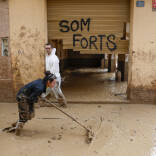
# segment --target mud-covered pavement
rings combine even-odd
[[[14,136],[14,134],[8,134],[0,131],[0,156],[7,156],[11,155],[20,156],[53,156],[51,155],[60,156],[128,156],[156,156],[156,105],[135,105],[131,104],[101,105],[88,105],[80,104],[78,105],[70,105],[65,111],[69,112],[79,119],[79,120],[87,125],[91,125],[95,131],[97,135],[94,141],[89,145],[85,143],[85,131],[75,123],[52,107],[46,108],[47,107],[36,109],[36,117],[25,125],[24,129],[22,133],[21,137]],[[16,120],[17,116],[17,109],[16,104],[12,103],[0,103],[0,129],[5,127],[9,125]],[[105,118],[100,129],[99,130],[100,117]]]

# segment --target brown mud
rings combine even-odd
[[[156,147],[155,149],[156,141],[156,109],[155,105],[144,105],[134,104],[100,105],[86,105],[82,104],[76,105],[69,105],[66,111],[88,126],[91,125],[96,133],[96,137],[90,145],[86,144],[85,139],[86,131],[74,122],[52,107],[48,108],[44,107],[42,108],[36,109],[36,117],[25,125],[20,137],[18,137],[13,134],[11,134],[0,132],[0,155],[5,156],[11,155],[22,156],[49,156],[53,155],[62,156],[127,156],[155,156],[156,152]],[[0,129],[6,127],[15,121],[16,121],[18,115],[17,112],[17,108],[16,104],[12,103],[0,103]],[[103,121],[101,126],[99,129],[100,119],[101,115],[103,117]]]

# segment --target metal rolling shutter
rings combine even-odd
[[[50,40],[55,39],[63,39],[63,49],[73,49],[73,51],[80,51],[80,53],[98,54],[105,53],[128,53],[129,40],[121,40],[125,28],[125,24],[129,22],[129,12],[130,4],[129,0],[73,0],[47,0],[48,14],[48,36]],[[88,43],[91,35],[97,37],[96,45],[98,49],[97,50],[93,44],[89,49],[89,44],[87,48],[82,47],[78,41],[76,43],[74,48],[73,45],[73,34],[80,34],[87,39]],[[77,31],[61,32],[59,23],[63,20],[68,21],[69,28],[71,23],[75,20],[79,22],[79,28]],[[90,18],[90,22],[89,33],[86,27],[89,25],[83,25],[83,32],[80,28],[81,26],[81,22],[82,18],[85,22]],[[106,35],[102,39],[102,45],[100,39],[97,35]],[[108,42],[108,36],[115,34],[115,38],[112,36],[109,39],[113,42]],[[76,30],[77,26],[75,22],[73,25],[73,29]],[[114,45],[114,41],[116,45],[116,49],[112,50]],[[107,47],[107,43],[109,44],[109,48]],[[100,46],[102,46],[102,50],[101,51]]]

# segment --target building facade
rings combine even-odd
[[[85,56],[88,54],[92,54],[101,55],[99,54],[129,55],[128,72],[128,87],[127,91],[128,97],[132,102],[141,103],[156,103],[156,29],[156,12],[154,6],[155,1],[149,0],[140,1],[134,0],[99,0],[95,1],[91,0],[39,0],[0,0],[0,7],[1,14],[0,18],[1,22],[0,29],[2,30],[0,36],[2,43],[0,61],[1,59],[0,80],[0,84],[2,84],[0,88],[0,100],[6,101],[14,97],[17,89],[24,84],[33,80],[39,77],[43,77],[44,67],[44,44],[48,41],[54,42],[57,46],[59,56],[63,61],[68,57],[65,52],[69,49],[73,51],[78,51]]]

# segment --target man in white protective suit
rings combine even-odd
[[[67,107],[67,104],[66,99],[61,89],[61,78],[59,64],[59,59],[56,55],[56,48],[53,48],[51,44],[50,45],[49,43],[45,45],[45,49],[47,53],[45,59],[46,68],[46,72],[49,71],[50,73],[55,75],[57,79],[56,78],[56,83],[54,88],[48,88],[46,94],[46,96],[52,91],[54,94],[59,104],[59,106],[66,107]]]

